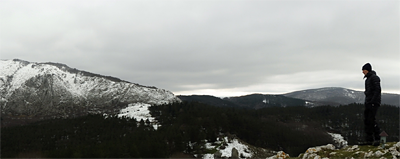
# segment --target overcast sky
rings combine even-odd
[[[64,63],[71,67],[99,74],[112,76],[135,83],[166,89],[177,95],[190,94],[206,94],[218,96],[234,96],[255,93],[280,94],[298,90],[325,87],[343,87],[358,90],[364,90],[364,82],[361,68],[366,62],[370,62],[382,81],[383,92],[400,93],[399,12],[399,0],[355,1],[338,0],[306,1],[231,0],[227,1],[166,0],[152,1],[113,0],[73,1],[51,0],[47,1],[33,0],[0,0],[0,59],[12,59],[16,58],[32,62],[53,62]]]

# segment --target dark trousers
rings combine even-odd
[[[366,141],[369,141],[380,140],[380,135],[379,137],[380,132],[380,128],[378,126],[376,122],[376,118],[375,118],[379,105],[372,106],[371,104],[367,104],[365,105],[364,116],[364,123],[366,135]]]

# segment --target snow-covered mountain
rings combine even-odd
[[[100,75],[71,68],[64,64],[54,63],[36,63],[16,59],[12,60],[0,60],[0,97],[1,113],[10,116],[63,116],[61,117],[75,116],[91,112],[97,113],[101,113],[105,112],[110,113],[118,112],[129,103],[145,103],[153,105],[180,101],[172,92],[154,87],[150,87],[124,81],[114,77]]]
[[[344,105],[352,103],[364,103],[365,96],[363,92],[344,88],[336,87],[327,87],[325,88],[311,89],[292,92],[290,93],[284,94],[284,96],[301,99],[309,101],[312,101],[316,106],[321,105]],[[394,94],[382,93],[382,104],[385,104],[399,106],[400,99],[400,95],[396,94]]]

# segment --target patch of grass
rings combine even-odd
[[[217,152],[218,150],[214,148],[213,149],[209,149],[205,148],[203,151],[204,154],[213,154]]]

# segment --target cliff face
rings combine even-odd
[[[126,107],[128,103],[145,103],[154,105],[180,101],[172,92],[166,90],[153,87],[149,87],[121,80],[114,77],[104,76],[71,68],[64,64],[50,63],[35,63],[19,60],[2,60],[0,63],[0,97],[1,113],[5,115],[46,116],[59,116],[66,117],[89,113],[101,113],[105,112],[110,113],[117,112],[122,108]]]

